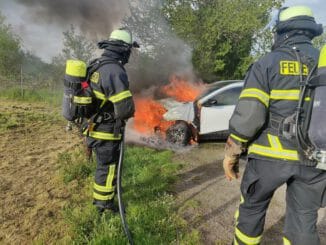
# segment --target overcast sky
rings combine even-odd
[[[314,15],[317,22],[323,24],[325,27],[326,25],[326,7],[325,0],[286,0],[284,4],[284,6],[303,5],[305,5],[309,7],[313,10]]]
[[[33,18],[27,14],[29,10],[27,7],[18,4],[12,0],[0,0],[0,10],[6,17],[6,22],[11,24],[14,30],[22,39],[24,48],[33,52],[44,60],[46,61],[50,61],[52,57],[60,53],[62,46],[62,33],[72,23],[68,23],[64,26],[59,25],[54,22],[50,23],[46,23],[40,19],[38,20],[37,16],[33,16]],[[325,0],[286,0],[284,6],[303,5],[309,6],[313,11],[317,22],[326,25],[326,7]]]

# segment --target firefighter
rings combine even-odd
[[[101,214],[106,210],[118,211],[118,209],[114,204],[114,198],[116,190],[116,177],[117,165],[119,157],[119,148],[121,140],[121,134],[126,120],[134,115],[134,104],[132,95],[129,89],[129,81],[124,66],[128,61],[133,47],[138,47],[132,40],[131,33],[125,29],[118,29],[113,31],[108,39],[98,43],[98,48],[104,50],[101,56],[95,61],[102,63],[96,71],[91,74],[90,83],[98,101],[98,105],[96,117],[90,122],[86,131],[83,133],[87,135],[87,145],[95,152],[97,164],[93,189],[93,203]]]
[[[322,33],[322,26],[316,23],[310,8],[303,6],[294,6],[279,10],[277,23],[274,28],[274,43],[271,52],[267,54],[250,67],[245,78],[244,87],[240,95],[239,101],[229,123],[230,136],[227,140],[223,165],[226,178],[230,180],[239,178],[238,167],[240,154],[247,151],[248,155],[248,160],[241,183],[241,195],[240,204],[235,216],[236,220],[235,236],[232,244],[260,244],[262,236],[267,208],[276,189],[282,185],[287,183],[286,198],[286,208],[283,243],[287,245],[316,245],[320,243],[316,227],[318,209],[326,205],[326,172],[310,165],[308,160],[299,159],[296,142],[287,139],[283,134],[284,119],[293,114],[298,104],[300,77],[302,73],[304,79],[312,68],[318,61],[319,51],[312,46],[311,40]]]

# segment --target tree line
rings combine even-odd
[[[171,70],[176,67],[177,57],[174,61],[164,59],[167,53],[176,54],[182,49],[188,52],[194,73],[200,78],[207,82],[225,79],[242,79],[251,63],[268,51],[272,42],[272,32],[266,26],[269,22],[272,9],[280,7],[284,0],[149,0],[130,5],[130,15],[125,18],[123,24],[131,29],[134,35],[142,45],[141,51],[137,55],[136,63],[131,64],[130,68],[136,79],[151,80],[154,74],[161,79],[167,79]],[[20,80],[23,73],[25,80],[38,86],[59,86],[62,82],[65,60],[69,58],[81,59],[87,61],[95,57],[96,46],[94,41],[88,40],[72,26],[63,33],[63,50],[48,64],[32,53],[22,49],[23,40],[17,35],[13,33],[11,26],[5,22],[5,18],[0,12],[0,82],[6,80]],[[314,41],[318,48],[325,42],[325,34]],[[182,45],[174,46],[177,38],[183,41]]]

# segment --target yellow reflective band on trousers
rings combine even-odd
[[[257,99],[267,107],[269,106],[269,95],[265,92],[262,90],[254,88],[248,88],[250,89],[245,89],[241,92],[240,96],[240,100],[242,98],[253,98]]]
[[[233,134],[230,134],[230,137],[238,141],[246,143],[247,142],[249,141]]]
[[[236,236],[239,240],[247,245],[254,245],[259,244],[262,238],[262,235],[255,237],[248,236],[243,233],[237,228],[235,230],[235,234]]]
[[[73,98],[73,102],[77,104],[85,104],[85,105],[93,103],[92,102],[92,97],[86,97],[78,96],[74,96]]]
[[[115,174],[116,165],[110,165],[109,167],[109,171],[107,177],[105,186],[102,186],[94,182],[94,189],[101,192],[113,192],[115,190],[115,186],[113,186],[113,182]]]
[[[279,159],[290,160],[297,161],[299,160],[298,153],[296,150],[288,150],[283,148],[281,143],[278,137],[268,134],[268,139],[270,146],[265,146],[256,144],[252,144],[249,148],[248,150],[248,154],[252,154],[251,153],[263,156],[268,157]]]
[[[94,182],[94,186],[93,186],[95,190],[102,192],[112,192],[116,189],[115,188],[114,186],[109,187],[107,186],[101,186],[95,183]]]
[[[283,245],[291,245],[291,242],[285,237],[283,237]]]
[[[126,90],[109,97],[109,99],[112,103],[116,103],[125,99],[132,96],[131,92],[128,90]]]
[[[93,198],[97,200],[105,201],[113,199],[114,195],[114,192],[110,194],[104,195],[99,194],[95,192],[93,192]]]
[[[239,245],[235,237],[234,240],[233,245]]]
[[[113,133],[102,132],[94,131],[90,131],[89,133],[88,129],[84,131],[83,134],[84,135],[97,139],[104,140],[121,140],[121,134],[119,134],[116,138]]]
[[[85,77],[86,75],[86,63],[82,61],[78,60],[67,60],[66,63],[66,69],[65,73],[68,75],[76,77]]]

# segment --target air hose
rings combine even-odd
[[[128,225],[126,221],[125,210],[125,208],[122,201],[122,190],[121,183],[122,171],[124,155],[124,150],[125,136],[124,129],[122,129],[122,138],[120,144],[120,151],[118,164],[117,177],[117,193],[119,209],[120,216],[123,228],[126,235],[128,239],[130,245],[132,245],[134,244],[131,233],[129,229]]]

